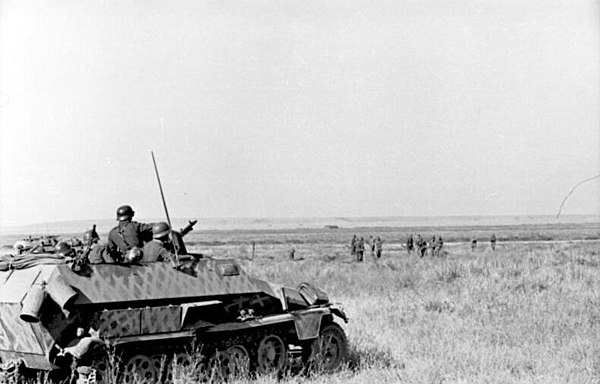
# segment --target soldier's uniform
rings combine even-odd
[[[151,241],[146,243],[143,248],[143,261],[149,262],[160,261],[168,261],[173,262],[176,260],[175,256],[165,245],[162,240],[154,239]]]
[[[132,221],[134,214],[133,209],[127,205],[117,208],[117,219],[120,223],[110,230],[108,237],[107,250],[111,257],[117,260],[123,260],[130,250],[137,251],[133,248],[141,249],[146,241],[152,240],[152,224],[146,224]]]
[[[111,263],[115,263],[116,261],[111,255],[108,251],[106,244],[92,244],[85,247],[83,252],[88,262],[92,264]]]
[[[496,238],[495,234],[492,234],[490,241],[491,245],[492,252],[493,251],[495,251],[496,243]]]
[[[356,259],[358,262],[362,262],[363,261],[364,249],[364,239],[362,238],[356,242]]]
[[[471,244],[471,251],[474,252],[476,251],[477,243],[477,239],[472,239]]]
[[[423,239],[420,234],[418,235],[417,236],[417,240],[416,244],[418,249],[420,253],[420,258],[424,257],[427,250],[427,244]]]
[[[414,247],[414,240],[412,235],[411,234],[407,241],[407,252],[410,254],[412,251]]]
[[[94,225],[92,229],[87,231],[83,235],[83,242],[84,246],[82,255],[84,260],[89,263],[93,264],[108,263],[114,263],[117,261],[112,258],[108,250],[107,244],[99,244],[100,238],[96,231],[96,225]]]
[[[430,243],[430,253],[431,257],[434,257],[436,254],[436,244],[437,246],[436,236],[434,235]]]
[[[375,250],[377,259],[379,259],[381,257],[382,253],[382,240],[379,238],[381,237],[377,237],[374,244],[375,246]]]
[[[441,253],[443,245],[443,240],[441,236],[438,236],[437,241],[436,256],[438,256],[439,257]]]
[[[109,233],[108,238],[108,249],[111,255],[118,253],[125,255],[128,251],[134,247],[142,248],[145,241],[148,241],[152,239],[152,225],[141,223],[134,221],[121,221],[118,226],[114,227]]]

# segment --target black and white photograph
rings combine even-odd
[[[483,383],[600,383],[600,0],[0,0],[0,384],[165,384],[238,383],[242,384]]]

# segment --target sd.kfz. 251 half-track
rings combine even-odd
[[[200,380],[250,373],[281,373],[287,370],[302,370],[313,365],[328,372],[341,366],[347,354],[347,340],[343,330],[333,318],[348,320],[339,306],[331,303],[324,292],[305,283],[295,288],[270,283],[248,276],[234,259],[217,259],[187,252],[181,242],[179,264],[176,268],[165,262],[142,262],[131,264],[97,264],[73,269],[73,259],[51,254],[7,255],[0,258],[0,382],[9,382],[20,374],[48,372],[50,378],[76,377],[78,383],[133,382],[137,379],[147,382],[175,382],[173,366],[195,368]]]

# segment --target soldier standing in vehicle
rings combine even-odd
[[[116,215],[119,222],[117,226],[111,229],[108,236],[108,250],[111,256],[117,260],[123,260],[126,255],[134,248],[141,249],[145,241],[150,241],[152,238],[152,224],[146,224],[137,222],[132,220],[135,213],[130,205],[124,205],[117,209]]]
[[[172,250],[171,243],[169,238],[170,228],[168,224],[164,222],[158,222],[152,227],[153,239],[145,244],[143,248],[143,256],[142,260],[147,262],[162,261],[170,261],[171,263],[175,263],[176,257]]]

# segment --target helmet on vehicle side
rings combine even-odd
[[[133,217],[135,212],[133,210],[131,206],[127,205],[123,205],[118,208],[116,212],[117,220],[120,221],[131,219]]]
[[[72,255],[76,252],[73,249],[67,242],[61,241],[55,247],[55,253],[65,257],[68,256]]]
[[[41,245],[37,245],[31,249],[31,253],[34,254],[41,254],[46,253],[46,252],[45,248]]]
[[[168,224],[164,222],[159,222],[155,224],[154,225],[152,229],[154,239],[158,239],[163,237],[169,234],[170,233],[170,229]]]

